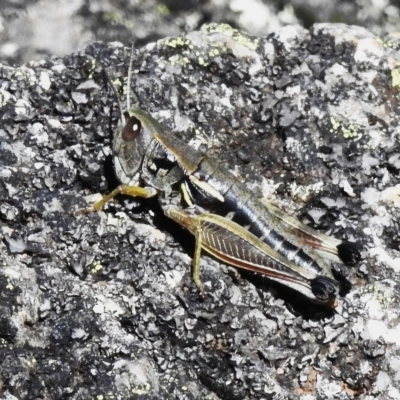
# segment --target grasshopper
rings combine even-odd
[[[143,111],[129,105],[129,93],[127,93],[127,110],[123,113],[120,105],[123,120],[122,127],[116,131],[113,142],[114,170],[121,185],[91,207],[89,211],[98,211],[110,200],[118,194],[147,198],[159,195],[161,206],[165,214],[195,235],[196,243],[193,261],[193,278],[199,290],[204,291],[200,276],[200,255],[202,249],[228,264],[260,273],[301,293],[314,302],[332,307],[336,306],[339,284],[333,277],[327,258],[353,265],[359,261],[361,247],[356,243],[338,240],[324,235],[302,224],[297,220],[288,216],[280,210],[256,197],[232,174],[216,160],[194,149],[183,142],[168,128]],[[171,196],[174,187],[180,187],[186,207],[172,205]],[[130,88],[131,65],[128,74],[128,92]],[[158,168],[161,162],[164,168]]]

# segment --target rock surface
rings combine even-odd
[[[206,149],[253,189],[314,227],[339,238],[359,241],[364,246],[363,263],[352,269],[332,265],[343,284],[343,296],[334,312],[313,305],[292,292],[257,275],[241,273],[203,256],[202,275],[209,296],[202,301],[189,275],[193,243],[186,233],[163,217],[156,203],[123,198],[96,214],[74,218],[73,211],[94,202],[97,194],[105,194],[117,185],[112,171],[111,144],[119,113],[103,68],[125,85],[130,51],[118,44],[94,43],[81,52],[15,68],[0,66],[0,248],[0,369],[0,391],[4,399],[60,398],[77,399],[355,399],[400,399],[400,356],[399,297],[400,249],[399,224],[400,188],[399,102],[400,76],[399,38],[394,35],[380,39],[361,27],[317,23],[310,31],[297,27],[285,27],[264,38],[249,37],[225,25],[209,25],[180,37],[163,39],[135,51],[132,82],[133,100],[138,106],[170,127],[192,146]]]
[[[108,42],[119,41],[129,47],[133,39],[141,46],[169,36],[173,36],[199,29],[205,23],[227,23],[236,28],[255,36],[265,36],[284,26],[298,24],[308,29],[315,23],[343,23],[362,26],[377,35],[383,35],[389,32],[397,32],[400,25],[400,10],[398,1],[354,0],[208,0],[122,0],[115,1],[101,0],[2,0],[0,11],[0,63],[15,66],[54,55],[63,56],[79,49],[83,49],[89,42],[98,41]]]

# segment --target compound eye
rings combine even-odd
[[[122,137],[124,141],[131,141],[135,140],[138,135],[140,134],[142,127],[140,120],[134,116],[132,116],[127,119],[127,122],[123,129],[122,133]]]

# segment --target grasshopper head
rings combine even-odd
[[[151,142],[154,138],[154,134],[157,123],[152,117],[138,109],[133,108],[124,113],[125,124],[115,134],[113,145],[114,161],[114,167],[116,175],[120,182],[129,185],[136,185],[138,180],[136,176],[140,169],[147,150]]]

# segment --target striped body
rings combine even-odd
[[[193,175],[200,180],[206,182],[214,188],[218,190],[224,199],[224,204],[220,203],[215,211],[219,213],[218,209],[226,213],[234,213],[233,220],[242,226],[246,226],[249,231],[273,249],[283,256],[289,261],[315,274],[319,274],[332,277],[330,268],[326,261],[315,252],[312,248],[304,246],[299,237],[295,235],[281,223],[281,221],[269,211],[265,204],[252,193],[227,170],[208,158],[204,158]]]

